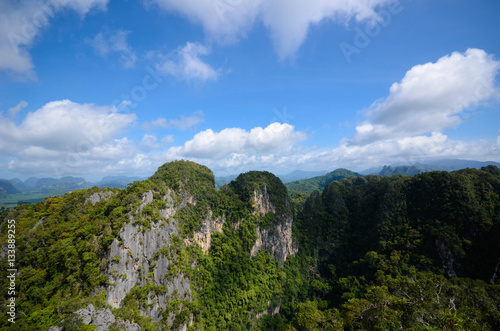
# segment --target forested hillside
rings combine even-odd
[[[6,303],[2,305],[0,326],[6,330],[136,330],[497,330],[500,326],[500,170],[494,166],[450,172],[431,172],[410,176],[347,176],[347,172],[305,197],[299,196],[292,202],[287,189],[280,179],[268,172],[248,172],[216,190],[212,172],[206,167],[187,161],[176,161],[164,165],[148,180],[136,182],[123,189],[86,189],[6,211],[1,214],[2,265],[7,266],[8,220],[16,220],[16,324],[8,322]],[[0,270],[2,290],[8,288],[7,267]],[[3,290],[4,301],[11,297]]]
[[[312,178],[295,181],[287,183],[286,186],[292,201],[296,203],[301,204],[312,193],[317,190],[322,191],[329,183],[351,176],[359,177],[361,175],[355,172],[345,169],[340,168],[333,171],[322,176],[317,176]]]

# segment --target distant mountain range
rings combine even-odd
[[[286,186],[293,200],[296,197],[310,194],[316,190],[322,191],[330,182],[351,176],[375,175],[384,176],[390,176],[398,174],[413,176],[420,173],[438,170],[441,171],[453,171],[468,168],[473,168],[478,169],[490,165],[500,167],[500,163],[491,161],[491,162],[472,161],[453,159],[445,159],[443,160],[435,160],[425,164],[417,163],[414,165],[395,165],[391,166],[387,165],[368,169],[358,173],[345,169],[338,169],[327,174],[306,179],[302,179],[286,183]]]
[[[12,194],[19,193],[19,192],[11,182],[4,180],[0,180],[0,193]]]
[[[96,186],[103,187],[109,187],[124,188],[129,184],[135,181],[139,181],[147,178],[138,177],[118,176],[107,176],[103,178],[102,179],[102,180],[96,184]]]
[[[420,163],[418,162],[413,165],[398,165],[374,167],[358,172],[363,175],[373,174],[380,175],[386,175],[403,174],[414,175],[418,173],[438,170],[441,171],[453,171],[468,168],[473,168],[478,169],[490,165],[494,165],[500,168],[500,163],[492,161],[478,161],[454,159],[442,159],[438,160],[434,160],[426,161],[426,163]]]
[[[361,177],[362,175],[358,173],[345,169],[341,168],[333,171],[322,176],[317,176],[312,178],[306,179],[290,182],[285,185],[290,192],[300,192],[303,194],[310,194],[316,190],[323,190],[327,184],[333,181],[342,179],[350,176]]]
[[[77,177],[67,176],[58,179],[47,177],[45,178],[31,177],[24,181],[17,178],[8,180],[4,179],[0,179],[0,191],[9,194],[15,194],[29,190],[45,190],[49,191],[54,190],[63,190],[70,191],[88,188],[96,186],[101,187],[108,187],[125,188],[127,184],[131,183],[135,181],[144,180],[145,178],[138,177],[118,176],[107,176],[98,182],[87,182],[83,177]]]
[[[283,183],[287,183],[303,179],[307,179],[319,176],[322,176],[328,173],[330,171],[325,170],[317,171],[310,171],[297,170],[285,175],[277,175],[277,177],[281,179]]]

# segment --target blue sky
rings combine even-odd
[[[342,167],[358,170],[385,164],[411,164],[437,158],[453,158],[500,161],[500,93],[498,72],[500,68],[500,3],[495,0],[474,1],[470,0],[311,0],[307,1],[261,0],[18,0],[0,0],[0,178],[81,176],[91,179],[117,174],[149,176],[163,163],[177,159],[189,159],[208,166],[218,175],[227,175],[255,169],[281,174],[296,170],[331,170]]]

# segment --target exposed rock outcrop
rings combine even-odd
[[[261,216],[263,216],[268,213],[276,213],[276,208],[271,199],[266,186],[263,186],[262,190],[254,189],[253,196],[253,200],[252,198],[254,209],[254,214]]]
[[[435,242],[437,250],[442,262],[442,266],[449,278],[450,277],[456,277],[457,275],[454,269],[453,264],[455,260],[451,251],[446,245],[445,243],[438,239],[437,238]]]
[[[143,225],[135,224],[136,216],[130,215],[130,221],[120,231],[119,239],[115,238],[108,252],[108,263],[107,272],[109,281],[112,285],[106,287],[107,302],[112,307],[117,308],[121,306],[122,301],[135,286],[143,286],[148,283],[167,289],[155,295],[148,295],[143,313],[156,321],[161,320],[169,302],[173,297],[190,300],[191,296],[191,291],[189,279],[179,272],[167,277],[172,263],[166,256],[172,243],[172,236],[179,234],[177,220],[173,217],[176,211],[188,204],[189,198],[185,198],[176,207],[170,191],[162,198],[167,207],[159,211],[160,219],[153,220],[149,228],[145,229]],[[153,202],[153,192],[149,191],[142,195],[138,212]]]
[[[493,284],[495,284],[496,280],[499,278],[500,266],[500,259],[499,259],[495,267],[495,270],[491,279],[490,278],[490,283]]]
[[[269,306],[263,311],[259,313],[255,316],[257,320],[258,320],[264,316],[265,315],[271,314],[273,316],[277,314],[279,314],[281,308],[281,304],[280,304],[275,307],[271,307],[271,301],[268,301],[267,305]]]
[[[106,201],[110,199],[113,196],[114,192],[110,190],[102,190],[100,191],[92,194],[87,198],[86,202],[89,202],[93,204],[97,203],[103,200]]]
[[[86,308],[80,309],[74,312],[75,315],[80,318],[82,324],[87,325],[91,325],[96,326],[95,331],[103,331],[108,330],[110,326],[114,325],[125,331],[140,331],[141,327],[137,324],[129,321],[130,320],[119,320],[117,321],[114,315],[109,308],[104,309],[100,310],[96,310],[92,304],[89,304]],[[60,326],[56,326],[49,328],[49,331],[63,331],[63,328]]]
[[[278,222],[265,228],[257,227],[257,238],[255,243],[251,250],[251,256],[253,257],[261,250],[270,250],[272,258],[277,260],[283,266],[288,256],[295,256],[299,248],[293,243],[292,230],[293,219],[288,200],[286,200],[287,213],[277,215]],[[276,208],[268,193],[265,185],[260,191],[255,188],[253,198],[255,215],[263,216],[269,213],[276,214]]]
[[[202,227],[199,231],[195,231],[193,238],[188,238],[184,239],[185,245],[191,245],[197,243],[201,248],[204,253],[208,253],[209,249],[211,245],[211,241],[212,233],[217,232],[223,233],[223,225],[225,220],[221,218],[213,219],[212,216],[212,210],[209,211],[209,216],[203,220],[203,224]]]

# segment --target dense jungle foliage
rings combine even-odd
[[[216,190],[212,172],[206,167],[187,161],[177,161],[163,165],[150,179],[131,184],[125,189],[104,190],[95,188],[74,192],[2,212],[0,243],[7,244],[7,220],[16,219],[17,313],[15,325],[7,321],[5,300],[1,308],[0,328],[7,330],[45,330],[62,322],[66,330],[93,330],[93,326],[75,320],[73,312],[91,303],[98,309],[106,307],[105,287],[109,285],[106,269],[110,259],[108,251],[123,226],[130,222],[144,231],[171,221],[162,217],[159,211],[167,207],[163,197],[170,194],[176,204],[186,203],[174,215],[180,231],[171,237],[172,244],[161,252],[171,260],[169,275],[181,273],[189,279],[193,291],[191,300],[172,299],[166,310],[174,315],[172,330],[184,325],[196,330],[500,330],[500,170],[492,165],[479,170],[469,169],[452,172],[428,172],[413,176],[352,176],[324,184],[322,192],[316,191],[290,199],[286,188],[276,176],[266,172],[249,172]],[[271,258],[269,252],[261,251],[252,257],[250,252],[257,238],[256,227],[273,230],[288,216],[293,216],[293,238],[298,248],[296,257],[289,256],[283,266]],[[145,282],[128,294],[120,308],[112,309],[114,316],[136,322],[145,330],[163,330],[168,328],[167,317],[157,322],[141,313],[150,294],[167,290],[155,284],[151,275],[145,275]],[[185,241],[201,228],[204,220],[209,218],[225,220],[222,231],[213,233],[210,249],[205,254],[198,245],[187,245]],[[260,216],[254,212],[253,197],[266,191],[277,213]],[[7,299],[8,280],[6,267],[1,267],[0,275],[3,298]],[[153,191],[154,201],[142,209],[143,193]],[[89,199],[97,194],[102,198],[94,203]],[[2,266],[7,266],[6,257],[1,257]]]

